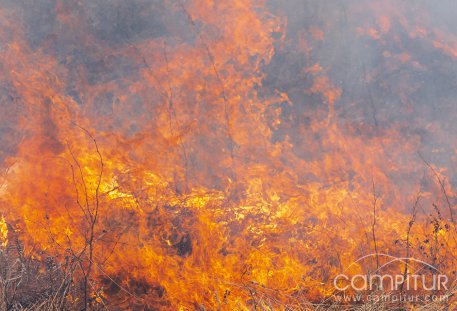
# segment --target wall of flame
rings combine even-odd
[[[262,303],[276,309],[318,301],[333,294],[332,278],[352,261],[376,250],[372,235],[374,219],[378,251],[402,256],[413,206],[419,197],[418,217],[412,231],[411,253],[451,273],[455,270],[454,194],[456,149],[455,62],[457,55],[457,33],[452,16],[456,5],[448,0],[434,8],[429,2],[362,1],[320,1],[204,0],[172,1],[44,0],[29,2],[0,1],[0,157],[3,171],[0,193],[0,212],[31,254],[61,258],[84,247],[87,240],[87,218],[79,204],[92,209],[99,199],[100,217],[96,227],[95,270],[105,298],[127,305],[144,305],[164,309],[248,309]],[[8,228],[0,221],[0,242],[5,246]],[[358,264],[353,272],[368,268]]]

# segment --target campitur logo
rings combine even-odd
[[[351,263],[343,272],[334,277],[333,282],[334,291],[333,299],[338,302],[351,303],[356,303],[364,301],[379,301],[396,303],[397,302],[425,302],[438,301],[443,302],[448,300],[449,287],[451,283],[447,275],[442,273],[438,268],[424,261],[410,257],[396,257],[391,255],[378,253],[364,256]],[[363,272],[362,266],[367,265],[373,265],[373,259],[375,259],[376,267],[371,271]]]

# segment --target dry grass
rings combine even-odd
[[[76,261],[70,257],[63,258],[62,260],[48,256],[34,256],[32,251],[27,254],[24,250],[19,240],[10,241],[8,246],[0,249],[0,311],[13,310],[84,310],[82,298],[84,293],[82,289],[81,282],[75,272],[77,265]],[[93,307],[97,307],[94,300]]]
[[[33,311],[44,310],[85,310],[84,295],[84,281],[75,272],[77,268],[77,262],[70,257],[64,258],[59,261],[55,258],[35,259],[31,254],[25,254],[19,241],[10,242],[7,248],[0,250],[0,311],[13,310]],[[438,302],[416,303],[412,305],[405,303],[392,304],[384,301],[374,302],[364,302],[352,305],[337,303],[331,298],[319,303],[308,301],[304,296],[296,297],[289,297],[274,295],[267,288],[243,285],[238,287],[248,292],[250,309],[266,311],[280,310],[289,311],[315,311],[332,310],[336,311],[345,310],[357,311],[418,310],[424,311],[439,310],[453,310],[448,302]],[[93,296],[86,310],[110,310],[109,302]],[[457,288],[444,293],[452,297]],[[290,304],[284,305],[283,300],[289,300]],[[389,295],[380,291],[379,295]],[[224,310],[222,305],[219,310]]]

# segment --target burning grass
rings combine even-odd
[[[128,5],[119,0],[37,0],[30,3],[6,0],[0,2],[0,211],[1,309],[102,310],[313,310],[454,309],[457,264],[456,193],[457,136],[455,99],[457,44],[454,4],[446,0],[435,6],[421,0],[413,2],[349,0],[343,3],[301,0],[160,1],[132,0]],[[360,289],[362,277],[381,276],[374,287]],[[435,289],[425,279],[448,279],[447,288]],[[420,289],[409,289],[405,280],[417,274]],[[416,302],[392,300],[392,296],[419,295]],[[394,275],[397,287],[388,290],[380,285]],[[446,296],[445,301],[433,301],[428,296]]]

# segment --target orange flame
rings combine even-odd
[[[10,167],[1,190],[1,210],[16,229],[26,248],[40,250],[36,256],[72,257],[81,261],[81,279],[89,272],[99,302],[107,300],[126,309],[142,306],[166,310],[218,309],[243,310],[259,307],[274,310],[325,299],[334,294],[333,278],[360,256],[375,252],[403,255],[406,249],[450,272],[455,270],[454,192],[450,169],[457,158],[446,135],[448,128],[430,116],[439,113],[422,102],[424,83],[417,76],[426,76],[428,69],[445,76],[446,69],[428,63],[414,45],[455,59],[456,38],[438,27],[432,30],[397,2],[349,3],[343,12],[358,18],[348,19],[340,11],[332,13],[332,21],[319,21],[319,26],[299,24],[288,7],[255,0],[214,1],[196,0],[183,2],[167,1],[152,4],[139,0],[128,10],[118,1],[105,10],[133,12],[116,20],[116,29],[103,27],[103,18],[111,25],[111,16],[90,2],[57,1],[53,9],[53,32],[34,43],[25,18],[19,25],[6,7],[1,13],[0,87],[6,87],[0,119],[11,130],[12,150],[1,155],[4,167]],[[421,151],[429,151],[425,139],[437,138],[431,154],[453,154],[448,162],[429,163]],[[0,222],[0,244],[6,248],[9,230],[3,217]],[[410,214],[417,199],[421,205],[413,226]],[[352,273],[374,269],[372,264],[352,266]],[[345,54],[328,50],[330,42],[337,42]],[[450,98],[443,98],[443,109],[449,109]],[[319,13],[324,3],[307,9]]]

